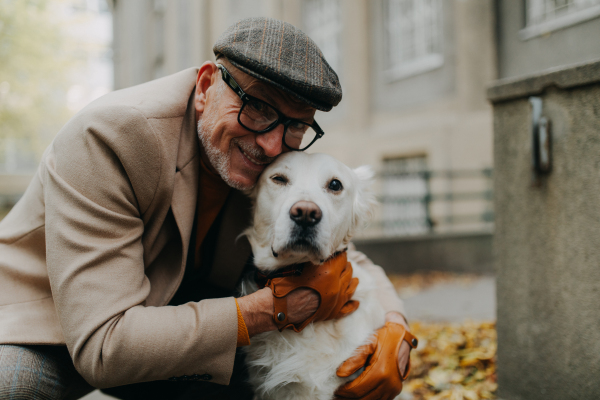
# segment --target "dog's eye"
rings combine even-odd
[[[333,179],[329,184],[328,189],[333,191],[336,192],[341,191],[343,187],[341,182],[339,180],[335,179]]]
[[[288,179],[284,176],[280,175],[275,175],[271,177],[271,180],[278,184],[280,184],[284,185],[288,183]]]

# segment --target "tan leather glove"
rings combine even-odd
[[[320,265],[306,264],[300,276],[290,276],[269,279],[265,286],[271,288],[274,298],[274,309],[273,320],[280,331],[289,327],[293,328],[297,332],[303,330],[310,322],[341,318],[355,311],[359,307],[359,302],[351,299],[358,284],[358,278],[352,278],[352,266],[347,260],[347,254],[344,252]],[[293,324],[288,321],[287,304],[286,296],[294,290],[301,287],[310,288],[316,291],[320,297],[320,303],[316,312],[306,320],[299,324]]]
[[[410,360],[403,376],[401,373],[398,364],[399,349],[404,340],[413,348],[417,348],[418,340],[401,325],[393,322],[387,322],[384,327],[378,330],[373,340],[359,348],[356,353],[338,368],[337,373],[338,377],[347,377],[357,372],[360,368],[365,367],[364,371],[355,379],[340,387],[335,393],[337,399],[359,399],[368,400],[393,399],[402,391],[402,382],[408,375],[410,371]]]

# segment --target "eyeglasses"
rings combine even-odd
[[[241,126],[250,131],[256,133],[266,133],[276,128],[280,123],[284,125],[283,137],[282,141],[287,148],[294,151],[303,151],[310,147],[313,143],[324,135],[323,131],[316,122],[310,124],[300,120],[289,118],[269,104],[259,99],[245,93],[229,73],[223,65],[217,63],[217,67],[221,70],[224,82],[239,96],[243,103],[238,114],[238,121]]]

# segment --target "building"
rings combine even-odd
[[[434,232],[483,230],[491,228],[491,206],[492,124],[491,109],[485,98],[485,86],[496,77],[496,46],[494,32],[494,3],[490,0],[344,0],[147,0],[131,1],[113,0],[115,87],[121,88],[145,82],[214,59],[211,46],[226,27],[245,16],[266,16],[281,19],[300,27],[319,44],[326,57],[340,76],[344,92],[344,100],[330,113],[318,113],[316,118],[326,133],[325,139],[316,143],[313,150],[332,154],[352,167],[368,163],[381,173],[377,185],[383,205],[378,213],[378,222],[371,227],[370,235],[398,235]]]
[[[528,0],[526,1],[497,1],[498,37],[498,78],[512,78],[535,74],[545,70],[594,60],[600,58],[600,43],[597,39],[600,33],[600,0]]]

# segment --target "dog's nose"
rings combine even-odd
[[[299,201],[293,205],[290,210],[290,217],[294,222],[303,227],[308,227],[316,225],[320,221],[322,217],[322,212],[320,208],[314,202],[306,201]]]

